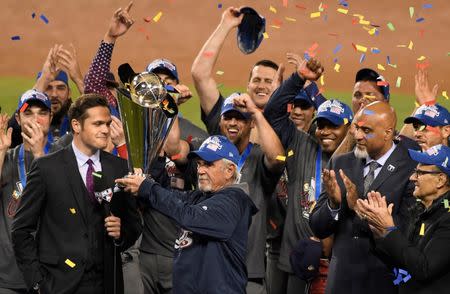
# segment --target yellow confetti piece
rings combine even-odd
[[[285,161],[286,160],[286,156],[278,155],[276,158],[276,160],[281,161]]]
[[[357,51],[364,52],[364,53],[367,52],[367,47],[362,46],[357,44],[355,44],[355,46],[357,50]]]
[[[269,37],[268,33],[266,32],[263,33],[264,39],[268,39]]]
[[[421,61],[422,61],[426,59],[426,57],[425,56],[421,56],[416,60]]]
[[[397,68],[397,65],[395,64],[387,64],[390,66],[394,68]]]
[[[376,96],[372,95],[364,95],[363,98],[367,100],[372,100],[376,99]]]
[[[414,7],[409,7],[409,10],[410,18],[413,18],[414,14]]]
[[[224,72],[219,70],[215,73],[218,75],[223,75],[224,73]]]
[[[365,20],[361,19],[360,19],[359,23],[363,25],[370,25],[370,21]]]
[[[448,101],[449,98],[447,94],[447,91],[443,91],[442,94],[442,96],[446,98]]]
[[[377,68],[380,70],[383,70],[384,72],[385,68],[383,65],[380,64],[377,64]]]
[[[294,154],[293,150],[289,150],[288,153],[288,157],[295,155]]]
[[[76,214],[76,209],[75,208],[71,208],[69,209],[72,214]]]
[[[348,119],[346,118],[343,119],[343,120],[345,126],[348,122]]]
[[[163,13],[161,11],[159,12],[158,13],[153,19],[154,22],[158,22],[160,19]]]
[[[285,18],[287,21],[296,22],[296,19],[294,18],[289,17],[285,17]]]
[[[323,87],[325,83],[324,79],[324,75],[323,73],[320,79],[320,83]]]
[[[353,14],[354,17],[358,17],[360,19],[364,19],[365,17],[363,15],[359,14]]]
[[[336,72],[340,72],[340,64],[336,63],[334,67],[334,69]]]
[[[402,87],[401,86],[402,77],[398,76],[400,77],[397,77],[396,86],[398,88]]]
[[[65,262],[69,267],[73,268],[77,265],[69,259],[66,259]]]
[[[415,101],[415,106],[416,108],[420,107],[420,104],[416,102]]]
[[[348,10],[347,9],[339,8],[338,7],[337,12],[344,14],[348,14]]]
[[[424,236],[425,232],[425,224],[423,223],[422,222],[419,234],[419,236]]]
[[[310,18],[316,18],[320,17],[321,13],[322,12],[314,12],[310,14]]]
[[[375,28],[373,28],[368,31],[368,32],[370,35],[374,35],[376,33],[377,29]]]
[[[409,50],[412,50],[413,48],[413,43],[414,42],[410,41],[408,47]]]
[[[274,7],[270,5],[269,10],[274,13],[277,13],[277,9]]]
[[[270,26],[273,28],[280,29],[280,26],[272,25]]]
[[[406,45],[397,45],[398,48],[406,48]]]

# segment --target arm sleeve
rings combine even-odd
[[[288,104],[292,102],[294,98],[304,86],[305,81],[301,79],[297,73],[293,73],[288,79],[284,81],[276,91],[272,95],[264,109],[264,114],[267,120],[279,137],[285,149],[288,148],[296,130],[295,124],[289,119]]]
[[[42,178],[38,164],[39,160],[33,162],[30,172],[27,177],[27,184],[23,192],[20,203],[12,223],[12,242],[18,266],[22,272],[28,288],[32,288],[34,285],[42,280],[42,275],[39,269],[40,265],[38,260],[37,245],[33,234],[36,230],[38,225],[40,212],[44,202],[46,201],[45,190],[45,182]]]
[[[106,97],[110,106],[116,107],[117,103],[115,98],[109,90],[106,85],[106,75],[110,70],[111,57],[113,52],[114,44],[106,43],[102,41],[101,42],[100,46],[91,64],[88,72],[85,78],[85,93],[95,93],[100,94]]]
[[[220,124],[221,110],[224,99],[222,95],[220,94],[219,98],[209,114],[207,116],[205,113],[202,108],[201,111],[201,117],[202,121],[205,125],[210,136],[215,135],[219,135],[221,134],[220,129],[219,122]]]
[[[450,225],[449,218],[445,217],[446,222],[441,222],[439,226],[434,232],[429,242],[423,250],[411,245],[403,234],[398,230],[392,231],[384,238],[380,239],[376,239],[376,249],[392,258],[394,264],[408,271],[414,279],[424,282],[431,280],[447,272],[450,265],[450,253],[448,249],[448,244],[450,244]]]
[[[243,213],[242,205],[242,201],[237,193],[234,189],[225,189],[215,193],[212,197],[196,205],[184,201],[177,197],[173,197],[173,192],[165,189],[159,185],[145,180],[139,191],[140,196],[148,197],[153,208],[170,217],[180,224],[181,227],[198,234],[220,240],[226,240],[231,237]]]

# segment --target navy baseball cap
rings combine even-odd
[[[298,102],[302,101],[312,106],[317,110],[320,105],[327,100],[322,94],[319,94],[319,90],[315,82],[312,82],[312,83],[303,89],[295,96],[293,101],[294,105]]]
[[[240,13],[244,15],[242,21],[238,27],[237,36],[237,41],[239,49],[245,54],[249,54],[253,52],[258,48],[262,41],[264,37],[263,35],[265,31],[265,18],[257,13],[253,8],[249,7],[244,7],[240,9]]]
[[[290,261],[291,267],[296,276],[303,280],[308,281],[312,280],[317,276],[319,269],[320,260],[322,253],[322,244],[320,241],[316,241],[309,239],[300,239],[295,245],[290,255]]]
[[[250,119],[251,115],[249,113],[241,111],[241,110],[234,105],[234,98],[242,94],[238,92],[236,92],[232,94],[224,100],[221,111],[221,115],[232,111],[237,112],[242,115],[244,119]]]
[[[450,176],[450,169],[449,162],[450,152],[450,148],[446,146],[440,144],[434,146],[423,152],[417,151],[410,149],[408,150],[410,157],[415,161],[427,165],[434,165],[440,169],[441,171]]]
[[[449,125],[450,118],[450,114],[446,108],[438,104],[428,105],[424,104],[418,108],[415,112],[413,116],[407,117],[404,121],[404,123],[411,123],[418,122],[425,125],[434,127],[439,126],[444,126]]]
[[[32,89],[27,91],[21,96],[18,104],[17,111],[20,111],[24,105],[29,103],[33,101],[39,102],[43,105],[50,110],[51,110],[51,102],[47,95],[44,93]]]
[[[146,71],[149,72],[156,73],[160,71],[164,72],[171,76],[179,83],[179,78],[177,70],[175,64],[170,61],[166,59],[157,59],[155,60],[154,60],[147,66]]]
[[[205,140],[197,151],[193,151],[188,154],[188,158],[190,159],[198,157],[208,162],[213,162],[222,159],[227,159],[238,165],[240,158],[239,152],[236,146],[224,136],[220,135],[210,136]]]
[[[321,104],[317,111],[316,117],[313,120],[313,122],[319,119],[325,119],[329,121],[333,124],[337,126],[344,124],[351,123],[353,119],[353,114],[350,107],[344,103],[338,100],[332,99],[328,100]]]
[[[68,76],[66,72],[61,70],[55,78],[54,81],[61,81],[65,83],[68,87]],[[42,72],[38,72],[36,79],[39,79],[42,74]]]
[[[355,79],[355,83],[356,83],[360,81],[370,81],[375,82],[380,89],[386,100],[387,101],[389,101],[390,97],[390,89],[389,85],[383,76],[382,76],[375,71],[369,68],[363,68],[357,72]]]

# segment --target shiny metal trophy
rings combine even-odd
[[[149,174],[150,165],[159,153],[170,130],[178,111],[176,103],[158,76],[152,73],[144,72],[136,74],[128,64],[124,64],[119,67],[119,75],[124,87],[117,88],[117,98],[125,135],[128,152],[128,166],[130,173],[134,172],[133,167],[142,168],[144,174]]]

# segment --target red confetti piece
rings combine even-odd
[[[21,112],[21,113],[25,111],[28,106],[28,103],[25,102],[20,109],[19,112]]]
[[[359,19],[357,18],[353,18],[352,21],[352,25],[355,25],[359,23]]]
[[[288,103],[290,104],[287,104],[287,112],[290,113],[291,113],[293,108],[293,104],[292,103]]]
[[[355,50],[356,52],[357,50],[357,48],[355,44],[353,43],[352,42],[352,46]]]
[[[147,16],[142,19],[146,22],[151,22],[152,21],[152,17],[151,16]]]
[[[274,19],[273,22],[273,24],[277,26],[280,26],[284,23],[282,21],[278,19]]]
[[[183,156],[181,154],[177,154],[172,156],[171,155],[171,160],[174,161],[181,158]]]
[[[334,33],[328,33],[328,35],[336,37],[338,37],[338,34]]]
[[[288,0],[283,0],[283,5],[284,7],[288,7]]]
[[[377,86],[389,86],[389,83],[385,81],[377,81]]]
[[[306,7],[299,4],[296,4],[295,7],[301,9],[306,9]]]

